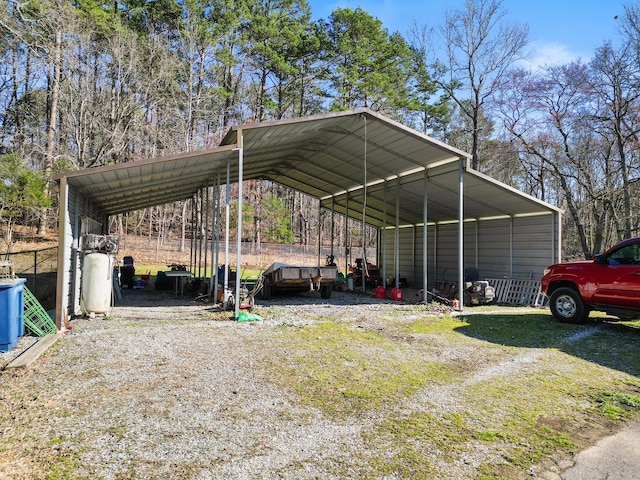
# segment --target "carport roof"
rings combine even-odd
[[[216,148],[65,173],[57,176],[58,181],[65,178],[69,186],[93,202],[98,209],[107,215],[122,213],[190,198],[199,190],[225,180],[228,162],[232,181],[237,181],[239,172],[239,152],[242,152],[243,180],[264,179],[284,185],[320,199],[322,206],[362,220],[366,188],[366,221],[377,227],[395,224],[397,197],[401,225],[420,224],[423,220],[425,169],[427,178],[428,220],[435,222],[457,220],[461,162],[464,169],[464,217],[473,218],[548,213],[559,209],[505,185],[469,168],[469,155],[367,109],[359,109],[308,117],[242,125],[232,128]]]

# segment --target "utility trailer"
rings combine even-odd
[[[337,278],[337,266],[332,266],[312,267],[294,266],[278,263],[274,263],[262,273],[263,286],[260,292],[260,297],[265,300],[269,300],[274,293],[289,293],[293,294],[308,291],[319,291],[322,298],[329,299]]]

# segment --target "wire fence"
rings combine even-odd
[[[11,261],[13,265],[14,273],[17,277],[25,278],[27,287],[44,307],[49,310],[55,308],[57,263],[58,255],[58,247],[52,247],[44,249],[15,252],[6,254],[5,259]]]
[[[248,268],[256,268],[263,269],[275,262],[296,265],[316,265],[319,257],[321,265],[325,263],[330,255],[334,255],[334,261],[341,270],[348,264],[354,264],[357,258],[363,258],[363,247],[349,247],[347,251],[344,246],[323,246],[318,254],[317,245],[306,245],[242,242],[242,265]],[[160,243],[157,239],[138,236],[120,236],[118,257],[133,256],[137,264],[144,263],[175,264],[191,266],[205,263],[210,266],[212,262],[211,241],[207,245],[193,244],[187,239],[184,243],[179,239],[163,239]],[[233,266],[237,261],[237,242],[231,241],[228,247],[229,256],[228,263]],[[224,264],[226,247],[224,241],[220,242],[218,264]],[[376,254],[376,248],[366,248],[366,258],[375,262]]]

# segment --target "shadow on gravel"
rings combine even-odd
[[[268,300],[264,300],[259,297],[255,298],[255,306],[266,308],[273,306],[304,305],[333,305],[352,306],[366,304],[389,304],[401,306],[417,304],[417,290],[406,289],[404,293],[403,301],[399,302],[391,299],[388,296],[384,298],[376,298],[373,291],[362,292],[358,291],[344,292],[334,291],[329,299],[323,299],[318,291],[295,293],[276,293]],[[212,302],[208,295],[202,295],[198,292],[193,292],[186,289],[183,295],[176,294],[172,291],[155,291],[152,286],[148,286],[139,290],[126,289],[122,290],[122,299],[116,302],[116,307],[125,305],[131,307],[142,306],[147,307],[151,304],[155,303],[159,305],[185,305],[197,303],[213,307],[219,305]],[[235,289],[231,289],[231,293],[235,293]]]
[[[570,355],[636,376],[640,376],[640,329],[637,324],[631,325],[615,321],[611,318],[590,318],[586,323],[579,325],[559,323],[550,314],[486,313],[464,313],[458,317],[462,323],[455,331],[468,336],[501,345],[525,348],[553,348]]]

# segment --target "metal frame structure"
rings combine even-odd
[[[422,227],[422,281],[425,289],[429,284],[427,233],[432,226],[454,222],[458,223],[457,278],[462,283],[465,251],[464,244],[465,221],[536,216],[551,218],[554,225],[552,236],[540,240],[541,249],[551,262],[560,258],[560,224],[561,210],[471,169],[469,155],[368,109],[357,109],[308,117],[242,125],[229,129],[219,147],[60,174],[56,178],[60,185],[59,254],[56,317],[59,326],[63,314],[73,314],[79,274],[78,251],[82,218],[89,218],[106,228],[108,216],[191,198],[211,187],[222,186],[221,176],[226,173],[226,202],[224,214],[229,225],[229,184],[238,181],[242,203],[242,181],[253,179],[265,179],[284,185],[319,199],[321,208],[362,221],[379,229],[382,246],[381,258],[386,280],[388,230],[394,230],[394,277],[397,285],[400,268],[400,229],[407,227]],[[238,211],[237,273],[241,271],[242,207]],[[212,245],[211,259],[218,261],[221,249],[219,237]],[[222,212],[221,205],[216,206],[212,223],[218,222]],[[229,234],[225,233],[225,264],[227,266]],[[235,294],[239,298],[240,274],[236,277]],[[198,245],[198,249],[207,251],[207,245]]]

